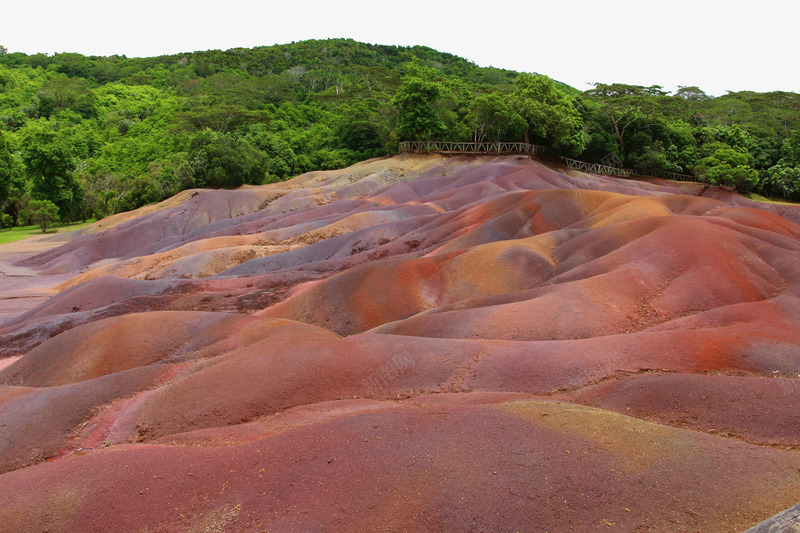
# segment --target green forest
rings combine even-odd
[[[550,147],[560,155],[633,169],[644,175],[673,172],[692,175],[707,182],[778,198],[800,199],[800,94],[739,92],[711,98],[696,86],[680,87],[673,95],[660,87],[597,83],[584,93],[543,75],[480,67],[464,59],[428,48],[373,45],[337,38],[264,47],[206,51],[148,58],[100,57],[68,53],[50,55],[10,53],[0,45],[0,226],[25,225],[45,213],[64,222],[97,218],[162,200],[188,187],[228,187],[275,182],[312,170],[341,168],[364,159],[396,153],[399,140],[525,141]]]

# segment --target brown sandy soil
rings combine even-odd
[[[661,180],[631,180],[558,171],[523,157],[450,158],[408,155],[368,161],[343,170],[310,173],[280,184],[226,191],[186,191],[166,202],[106,219],[58,242],[38,239],[0,247],[0,502],[0,531],[594,531],[742,531],[800,500],[800,209],[751,202],[727,191]]]

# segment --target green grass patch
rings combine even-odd
[[[42,234],[40,227],[37,225],[26,226],[0,230],[0,244],[6,244]],[[51,234],[67,232],[79,229],[94,223],[97,219],[91,219],[85,223],[77,223],[57,225],[48,230],[46,234]]]
[[[751,200],[760,202],[765,203],[787,205],[791,205],[795,206],[800,205],[800,203],[783,200],[774,199],[765,197],[754,193],[750,193],[745,196]]]

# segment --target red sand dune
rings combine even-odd
[[[800,221],[800,209],[749,202],[731,193],[661,180],[630,180],[559,171],[521,157],[461,158],[404,156],[367,162],[339,171],[309,173],[282,184],[228,191],[187,191],[164,203],[113,217],[57,242],[0,246],[0,358],[0,498],[0,531],[374,531],[581,531],[608,528],[630,531],[741,531],[800,501]]]

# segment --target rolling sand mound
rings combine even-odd
[[[554,170],[524,157],[470,158],[407,155],[365,162],[343,170],[310,173],[284,183],[229,191],[187,191],[166,202],[99,222],[67,240],[0,249],[0,300],[13,301],[0,327],[0,414],[0,530],[129,531],[582,531],[611,528],[627,531],[741,531],[800,501],[800,231],[800,209],[753,203],[730,193],[662,180],[629,180]]]

